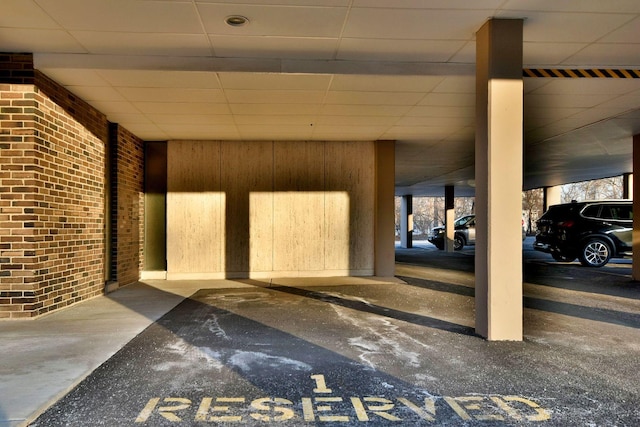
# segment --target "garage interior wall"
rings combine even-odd
[[[374,274],[375,164],[375,146],[373,142],[269,142],[169,141],[167,147],[167,278],[172,279],[317,276],[348,275],[366,276]]]

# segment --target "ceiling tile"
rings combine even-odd
[[[62,30],[32,29],[0,28],[0,40],[2,40],[2,51],[9,52],[29,52],[38,53],[43,52],[66,53],[87,53],[85,48],[66,32]]]
[[[301,74],[295,75],[291,75],[271,73],[231,73],[219,72],[218,76],[222,85],[226,89],[250,89],[257,90],[261,89],[282,90],[326,90],[331,82],[331,75],[315,75],[311,74],[305,75]]]
[[[518,11],[514,12],[505,11],[497,14],[501,18],[526,18],[524,22],[523,33],[524,42],[578,43],[593,42],[616,29],[630,20],[630,16],[623,14],[568,13],[526,12],[526,13]]]
[[[376,116],[332,116],[322,115],[317,117],[317,123],[319,126],[324,125],[347,126],[383,126],[387,127],[393,125],[398,121],[398,117]]]
[[[96,70],[80,69],[73,69],[63,68],[59,69],[51,68],[39,69],[49,77],[56,81],[58,83],[67,86],[73,85],[82,86],[90,86],[99,87],[110,86],[108,82],[100,76],[100,75]]]
[[[638,43],[638,34],[640,34],[640,17],[638,17],[633,20],[625,24],[619,28],[600,39],[599,42],[608,43]],[[634,1],[635,5],[640,5],[640,2]],[[640,9],[640,6],[637,7]]]
[[[315,116],[307,115],[237,115],[236,113],[233,117],[236,124],[241,125],[287,125],[310,126],[315,122]]]
[[[210,103],[182,102],[177,102],[173,103],[169,102],[135,102],[134,105],[140,112],[151,114],[172,114],[179,115],[202,114],[219,114],[226,115],[230,114],[229,108],[226,104]]]
[[[374,105],[324,105],[321,111],[323,115],[372,116],[384,116],[399,117],[407,113],[411,108],[411,106]]]
[[[546,66],[559,65],[564,63],[569,58],[588,45],[584,43],[558,43],[536,42],[525,42],[523,45],[523,63],[528,67],[541,65]],[[571,63],[569,60],[567,63]]]
[[[459,117],[404,117],[396,122],[396,126],[432,126],[436,127],[438,126],[456,128],[466,126],[473,126],[476,117],[471,118]]]
[[[445,78],[433,89],[433,93],[454,93],[475,94],[476,88],[476,80],[475,76],[449,76]]]
[[[197,89],[179,88],[152,88],[130,87],[121,87],[117,89],[127,100],[132,101],[165,102],[198,102],[225,103],[226,101],[223,91],[219,89],[209,89],[201,88]]]
[[[591,66],[592,64],[601,63],[610,64],[605,68],[626,67],[630,67],[637,68],[640,63],[640,43],[634,44],[624,44],[597,43],[588,46],[568,59],[567,62],[581,66]]]
[[[337,55],[337,59],[346,60],[368,60],[372,61],[381,60],[387,61],[428,62],[445,62],[450,60],[464,46],[466,42],[462,40],[409,40],[387,39],[343,38],[340,42]]]
[[[445,77],[441,76],[378,76],[356,75],[336,75],[332,78],[330,89],[333,91],[353,91],[376,92],[416,92],[425,93],[433,90],[436,86],[442,82]]]
[[[280,6],[284,5],[295,6],[322,6],[326,7],[331,6],[342,6],[346,7],[350,4],[351,0],[253,0],[251,3],[263,5],[271,5]],[[225,3],[236,4],[240,2],[237,0],[194,0],[198,3]]]
[[[211,43],[217,56],[226,57],[249,58],[270,58],[277,57],[289,59],[334,59],[337,43],[337,38],[282,37],[272,36],[232,36],[210,35]]]
[[[391,4],[395,7],[405,9],[409,8],[422,9],[465,9],[469,8],[469,0],[431,0],[427,1],[423,0],[394,0],[391,2],[388,0],[354,0],[353,7],[373,7],[388,8]],[[504,3],[504,0],[473,0],[473,6],[477,9],[492,9],[497,7]]]
[[[211,126],[216,125],[234,125],[235,123],[234,116],[229,114],[225,115],[219,114],[211,114],[207,115],[203,114],[190,114],[186,115],[166,114],[146,114],[145,116],[151,121],[161,126],[164,125],[180,125],[184,126],[191,125],[207,125]]]
[[[419,40],[455,40],[462,41],[471,39],[479,28],[479,23],[483,22],[491,15],[490,11],[482,10],[440,10],[404,9],[392,8],[385,9],[361,8],[353,8],[350,13],[348,21],[344,31],[344,37],[351,38],[386,39]]]
[[[164,88],[220,88],[219,82],[215,73],[195,71],[191,72],[177,71],[143,70],[98,70],[99,75],[112,85],[118,87]]]
[[[79,43],[87,49],[90,53],[99,54],[138,55],[162,55],[185,56],[210,56],[212,52],[208,39],[204,34],[174,34],[152,33],[137,33],[82,31],[73,31],[71,33]]]
[[[251,90],[225,89],[225,94],[230,104],[298,104],[321,103],[325,93],[324,91],[288,90]]]
[[[429,105],[434,106],[457,106],[466,107],[475,106],[475,94],[457,93],[428,93],[418,105],[425,106]]]
[[[380,105],[384,106],[407,105],[416,105],[423,97],[424,93],[406,92],[371,92],[349,91],[329,91],[325,100],[326,104],[351,105]]]
[[[152,33],[172,33],[193,34],[202,33],[202,27],[192,4],[183,2],[136,1],[124,0],[111,0],[107,1],[95,0],[38,0],[38,4],[61,25],[70,30],[106,31]]]
[[[0,27],[13,28],[48,29],[60,29],[61,27],[32,0],[3,0],[2,5],[2,13],[0,13]]]
[[[139,114],[142,112],[135,107],[132,103],[124,101],[101,101],[97,100],[90,103],[90,104],[101,112],[108,115],[111,114]]]
[[[273,105],[267,104],[230,104],[229,107],[234,115],[277,115],[314,115],[319,111],[320,106],[316,104],[277,104]]]
[[[95,101],[126,101],[126,99],[117,91],[113,88],[103,86],[99,87],[91,86],[67,86],[67,89],[82,99],[88,102]]]
[[[405,115],[408,117],[428,117],[437,118],[441,117],[446,118],[475,118],[476,114],[475,110],[475,106],[460,107],[456,106],[415,106]]]
[[[526,11],[587,12],[610,12],[613,4],[616,12],[633,13],[640,13],[640,4],[635,0],[617,0],[614,2],[604,2],[601,0],[566,0],[562,1],[552,0],[508,0],[502,7],[506,9]]]
[[[334,38],[339,37],[348,8],[340,7],[312,7],[290,6],[278,6],[239,4],[213,4],[199,3],[198,7],[207,33],[214,35],[252,36],[325,37]],[[224,18],[232,15],[241,15],[249,18],[249,23],[241,27],[232,27],[226,24]]]

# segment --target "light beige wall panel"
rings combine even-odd
[[[226,257],[225,270],[228,277],[246,276],[248,271],[272,271],[273,245],[273,143],[269,142],[221,142],[221,189],[226,194],[225,221]]]
[[[319,142],[275,142],[274,147],[274,263],[272,268],[276,271],[316,271],[324,269],[324,144]]]
[[[374,219],[375,165],[375,147],[373,142],[327,142],[325,146],[325,186],[326,194],[325,217],[325,268],[331,270],[345,269],[357,274],[372,274],[374,266]]]
[[[224,272],[224,195],[221,191],[220,180],[220,146],[219,142],[201,141],[172,141],[168,143],[167,168],[167,271],[168,277],[179,275],[215,275]]]

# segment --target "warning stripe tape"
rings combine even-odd
[[[634,78],[632,79],[640,78],[640,70],[626,69],[535,69],[525,68],[523,71],[523,77],[552,78]]]

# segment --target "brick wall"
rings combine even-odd
[[[33,317],[100,294],[104,286],[104,190],[104,143],[33,85],[14,85],[0,84],[0,279],[0,318]]]
[[[143,239],[144,197],[144,142],[121,126],[113,123],[110,128],[111,141],[110,150],[111,166],[112,170],[110,182],[112,202],[112,245],[111,258],[112,280],[116,280],[119,286],[128,285],[138,280],[143,264],[143,252],[142,243]]]
[[[0,318],[34,317],[102,293],[104,288],[107,246],[105,208],[106,192],[110,191],[112,220],[111,277],[122,286],[137,281],[142,266],[143,218],[144,143],[122,127],[108,122],[105,115],[33,67],[32,54],[0,53]],[[110,144],[111,188],[106,187],[106,145]]]
[[[34,82],[33,55],[29,53],[20,54],[12,53],[0,53],[0,82],[10,84],[33,84]]]

